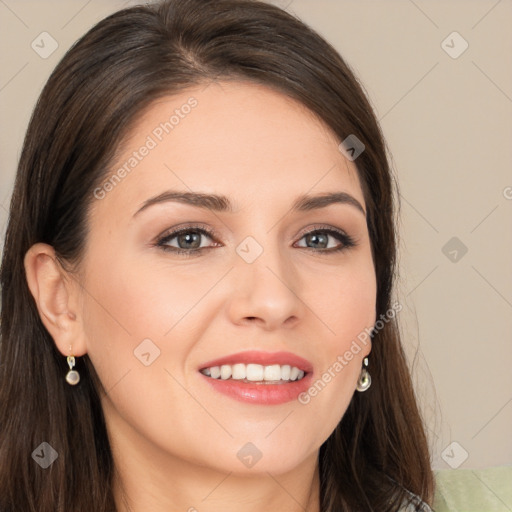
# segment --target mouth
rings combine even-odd
[[[254,363],[247,364],[241,363],[235,364],[224,364],[220,366],[214,366],[205,368],[200,371],[202,374],[213,379],[224,380],[235,380],[246,383],[273,384],[284,384],[290,382],[301,381],[307,373],[296,366],[275,364],[266,366]]]
[[[299,394],[307,389],[312,382],[313,366],[309,361],[289,352],[280,352],[272,353],[257,351],[247,351],[204,363],[197,369],[206,381],[214,390],[237,400],[254,404],[271,405],[282,404],[296,399]]]

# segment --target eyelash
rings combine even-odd
[[[216,234],[213,230],[207,229],[200,226],[187,226],[187,227],[175,230],[165,235],[157,240],[155,246],[167,252],[171,252],[175,254],[186,256],[192,256],[200,253],[206,249],[210,249],[212,247],[207,247],[192,249],[182,249],[166,245],[169,241],[182,234],[191,232],[201,234],[215,240]],[[322,233],[330,235],[343,243],[335,249],[323,249],[317,250],[310,247],[299,247],[302,249],[311,250],[320,254],[325,253],[330,254],[337,253],[349,249],[358,245],[355,239],[340,230],[334,228],[316,227],[314,229],[302,234],[300,240],[306,236],[311,234]]]

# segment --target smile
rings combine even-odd
[[[250,363],[248,364],[238,363],[232,365],[226,364],[219,366],[215,366],[203,369],[201,373],[214,379],[227,380],[236,380],[244,382],[256,382],[273,384],[289,382],[301,380],[306,373],[295,366],[277,364],[265,366],[258,364]]]

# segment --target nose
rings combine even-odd
[[[233,283],[228,309],[231,322],[240,325],[256,324],[265,330],[272,330],[283,327],[290,328],[296,325],[304,314],[305,306],[300,297],[303,287],[299,273],[289,262],[285,253],[276,248],[265,247],[259,256],[253,261],[244,258],[243,249],[235,258],[235,268],[231,276]]]

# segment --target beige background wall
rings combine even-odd
[[[401,274],[397,297],[405,307],[400,314],[407,351],[414,364],[414,380],[429,426],[434,468],[481,468],[512,463],[512,15],[512,1],[371,0],[275,0],[277,4],[298,15],[328,39],[358,73],[368,93],[387,139],[401,190],[402,213],[400,262]],[[3,242],[8,203],[24,132],[40,89],[65,50],[92,25],[111,12],[136,2],[88,0],[44,1],[0,0],[0,115],[0,228]],[[51,50],[51,41],[46,37],[43,50],[40,33],[49,32],[59,46],[48,58],[43,58],[30,47],[34,39],[40,53]]]

